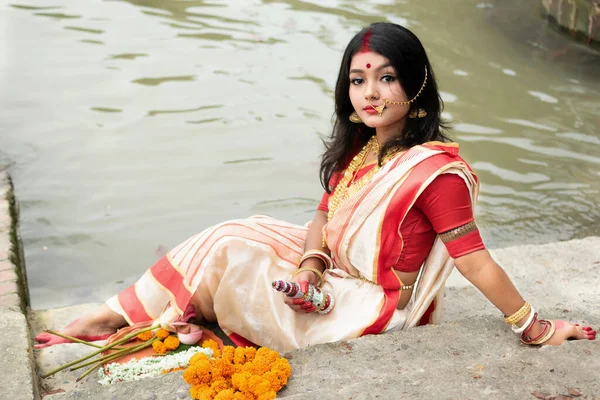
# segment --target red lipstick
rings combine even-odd
[[[364,107],[363,110],[369,114],[378,114],[378,113],[372,105],[368,105]]]

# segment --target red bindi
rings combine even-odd
[[[371,68],[371,64],[369,63],[367,63],[366,66],[367,69],[370,69]]]

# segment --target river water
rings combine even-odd
[[[217,221],[263,213],[302,224],[311,218],[322,192],[317,175],[322,136],[329,134],[333,109],[333,86],[344,47],[353,34],[370,21],[389,21],[407,25],[421,38],[429,52],[446,104],[445,116],[454,122],[453,136],[461,145],[461,152],[480,176],[483,185],[476,216],[488,247],[547,242],[600,233],[600,132],[600,57],[555,32],[536,16],[535,1],[407,0],[331,1],[272,0],[186,1],[13,0],[0,7],[0,163],[12,174],[21,208],[21,228],[33,308],[42,308],[101,300],[130,283],[169,248]]]

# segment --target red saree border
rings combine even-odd
[[[456,162],[458,157],[445,153],[435,154],[419,163],[409,174],[408,178],[398,187],[386,209],[383,219],[381,233],[379,258],[377,265],[377,283],[386,288],[399,289],[402,284],[393,269],[388,266],[395,265],[403,250],[403,241],[401,237],[401,246],[397,246],[397,238],[399,234],[399,226],[396,226],[395,220],[402,222],[418,197],[418,196],[431,181],[431,177],[450,163]]]
[[[129,324],[132,325],[136,323],[143,322],[152,321],[153,319],[146,311],[136,292],[135,285],[137,284],[133,284],[118,294],[118,301],[122,309],[125,314]]]
[[[169,295],[179,314],[183,315],[184,311],[189,303],[194,292],[188,286],[185,282],[185,278],[171,259],[167,255],[162,258],[149,270],[151,275],[159,286],[161,286]]]
[[[387,207],[382,223],[379,255],[377,265],[377,283],[382,286],[385,298],[384,306],[380,310],[379,315],[374,322],[363,331],[361,335],[381,333],[386,328],[394,313],[400,295],[402,283],[391,267],[400,255],[403,248],[403,241],[400,237],[401,246],[397,246],[396,236],[390,232],[400,235],[398,230],[393,221],[403,220],[421,192],[431,181],[431,176],[444,169],[445,166],[451,163],[461,162],[467,165],[458,155],[458,144],[434,142],[422,146],[434,150],[442,150],[443,153],[434,154],[418,163],[409,173],[408,177],[399,185]],[[433,301],[426,312],[428,322],[436,306]]]

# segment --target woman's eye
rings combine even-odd
[[[358,85],[364,82],[365,81],[361,78],[353,78],[355,79],[351,79],[351,83],[354,85]]]
[[[384,75],[381,79],[382,81],[387,82],[392,82],[396,80],[396,78],[394,76],[390,75]]]

